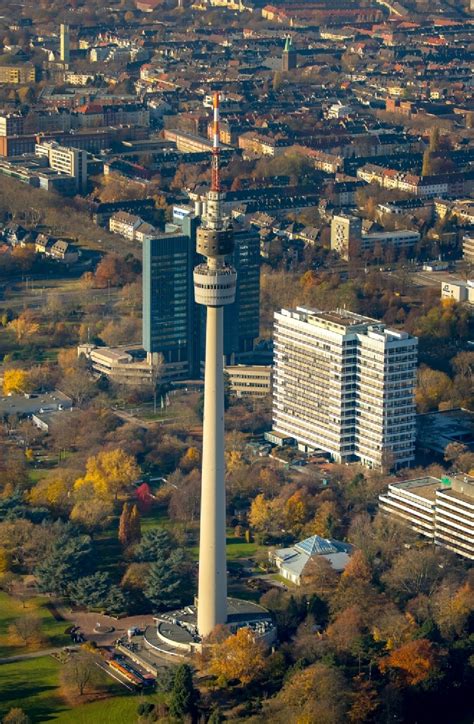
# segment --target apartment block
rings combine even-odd
[[[36,82],[36,70],[34,65],[28,64],[21,65],[0,65],[0,83],[15,84],[27,84]]]
[[[333,217],[331,224],[331,249],[337,251],[342,258],[347,260],[359,249],[359,245],[362,233],[362,220],[358,217],[342,214]]]
[[[382,512],[410,526],[415,532],[428,538],[436,544],[446,548],[470,560],[474,560],[474,476],[460,475],[449,478],[438,479],[431,477],[390,484],[387,492],[379,496],[379,507]]]
[[[358,461],[367,466],[377,468],[408,465],[413,461],[416,432],[414,394],[417,360],[417,339],[404,332],[387,329],[382,322],[341,309],[329,312],[300,307],[295,310],[283,310],[275,314],[274,343],[273,427],[275,431],[294,438],[302,449],[327,452],[338,462]]]
[[[474,232],[467,232],[463,237],[462,241],[463,257],[466,261],[470,262],[474,262]]]
[[[35,147],[35,154],[38,156],[44,156],[48,158],[50,168],[62,174],[73,177],[76,181],[76,186],[78,191],[83,192],[87,190],[87,151],[77,148],[61,145],[53,141],[52,142],[38,143]]]
[[[383,248],[391,247],[397,250],[408,250],[414,247],[420,239],[420,235],[417,231],[401,230],[363,234],[361,218],[341,214],[333,217],[331,224],[331,248],[338,252],[343,260],[349,260],[358,254],[373,251],[378,244]]]

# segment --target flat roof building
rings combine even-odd
[[[417,339],[404,332],[387,329],[382,322],[341,309],[329,312],[300,307],[294,310],[284,309],[275,314],[274,340],[275,358],[273,393],[273,426],[275,431],[292,437],[309,451],[322,450],[329,453],[338,462],[358,461],[369,467],[383,468],[409,465],[414,458],[415,435],[415,414],[414,391],[417,362]]]
[[[440,479],[429,477],[390,484],[387,492],[379,496],[379,507],[382,512],[408,525],[417,533],[428,538],[434,543],[468,559],[474,560],[474,477],[466,475],[457,475]]]

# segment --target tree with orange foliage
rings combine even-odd
[[[437,655],[432,643],[426,639],[418,639],[408,642],[390,652],[388,656],[379,661],[379,667],[383,674],[389,670],[393,670],[398,677],[401,683],[411,686],[415,686],[426,681],[433,675],[438,659]]]
[[[255,634],[248,628],[239,628],[236,634],[230,636],[221,642],[214,645],[212,651],[210,665],[210,671],[223,683],[237,678],[243,685],[247,685],[256,679],[263,671],[265,667],[265,648],[263,642],[256,638]]]
[[[356,550],[352,555],[342,575],[343,578],[355,578],[361,581],[368,582],[372,579],[372,572],[365,556],[361,550]]]

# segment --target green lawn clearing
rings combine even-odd
[[[60,664],[51,657],[43,657],[0,665],[0,718],[2,718],[10,708],[19,707],[25,711],[34,723],[50,721],[56,714],[66,708],[58,692],[58,681]]]
[[[50,601],[45,597],[34,597],[26,599],[22,602],[0,591],[0,658],[2,658],[29,653],[28,647],[11,644],[8,639],[8,627],[14,620],[26,615],[36,615],[42,620],[41,634],[46,638],[45,647],[60,647],[70,643],[70,637],[64,633],[69,623],[62,621],[56,621],[47,606]]]
[[[71,710],[61,712],[53,719],[60,724],[131,724],[137,720],[137,708],[140,703],[146,701],[155,702],[158,698],[154,695],[144,697],[138,694],[111,698],[83,705]]]

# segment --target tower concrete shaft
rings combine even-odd
[[[197,614],[198,631],[201,637],[209,635],[216,625],[226,623],[227,615],[226,528],[225,475],[224,450],[224,387],[223,364],[223,306],[234,302],[236,287],[236,271],[226,262],[225,257],[233,251],[234,245],[232,227],[229,220],[222,215],[219,169],[219,94],[214,95],[214,138],[212,160],[212,178],[211,189],[208,195],[207,213],[197,234],[197,252],[206,257],[206,262],[197,266],[194,271],[195,302],[207,306],[204,400],[203,446],[200,529],[199,570]]]
[[[202,476],[200,531],[199,577],[198,590],[198,630],[201,636],[207,636],[217,624],[227,622],[227,608],[226,539],[226,516],[224,448],[224,402],[223,369],[223,307],[207,307],[206,348]]]

